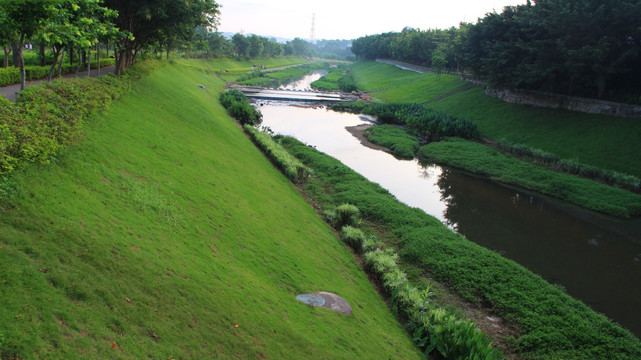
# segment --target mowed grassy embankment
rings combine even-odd
[[[167,65],[137,85],[132,92],[112,104],[107,112],[88,121],[82,140],[58,155],[51,165],[29,167],[11,176],[16,193],[2,200],[0,225],[0,358],[132,359],[145,358],[262,358],[275,359],[318,358],[336,359],[417,358],[421,355],[347,250],[284,176],[260,153],[216,101],[224,83],[212,74],[180,65]],[[297,301],[294,295],[322,290],[337,293],[349,301],[354,311],[350,317],[322,308],[312,308]]]
[[[562,159],[576,159],[582,163],[641,177],[641,157],[637,156],[641,151],[641,119],[628,119],[611,116],[587,114],[573,111],[539,108],[526,105],[511,104],[486,95],[482,87],[475,87],[426,105],[427,107],[469,119],[478,126],[482,136],[497,141],[503,138],[513,143],[520,143],[552,153]],[[412,102],[423,103],[465,86],[465,82],[453,76],[442,74],[439,81],[434,74],[420,74],[412,71],[400,69],[392,65],[369,61],[356,63],[351,68],[359,88],[363,90],[371,90],[393,85],[395,88],[369,93],[373,98],[385,102]]]

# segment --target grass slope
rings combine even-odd
[[[130,358],[329,358],[418,358],[420,354],[345,248],[291,185],[241,132],[216,101],[223,83],[212,75],[179,65],[170,65],[154,73],[129,95],[115,102],[107,113],[89,122],[83,141],[60,154],[53,165],[31,167],[13,175],[16,193],[2,202],[0,221],[0,358]],[[351,317],[320,308],[311,308],[295,300],[294,295],[321,290],[332,291],[346,298],[355,309]],[[209,92],[196,87],[203,83]]]
[[[531,106],[506,103],[498,99],[485,95],[483,88],[476,87],[426,105],[427,107],[469,119],[478,126],[482,136],[497,140],[504,138],[513,143],[524,144],[550,152],[561,158],[576,159],[582,163],[622,172],[641,177],[641,157],[637,156],[641,151],[641,119],[628,119],[610,116],[588,114],[564,110],[539,108]],[[401,69],[391,65],[369,61],[363,61],[352,65],[351,69],[360,89],[369,90],[396,85],[403,86],[371,94],[384,101],[397,101],[422,103],[456,89],[454,85],[463,80],[451,80],[452,76],[442,74],[440,82],[434,81],[436,77]],[[428,87],[430,80],[434,88]]]
[[[504,138],[514,143],[521,143],[553,153],[560,158],[575,159],[582,163],[622,172],[641,177],[641,140],[641,119],[629,119],[611,116],[588,114],[564,110],[548,109],[524,105],[512,104],[487,96],[481,88],[474,88],[427,105],[429,107],[468,118],[474,122],[484,136],[497,140]]]

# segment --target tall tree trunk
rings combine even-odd
[[[79,73],[80,69],[82,65],[82,62],[80,61],[80,57],[79,55],[78,63],[75,70],[75,74],[74,77],[77,77]],[[79,54],[80,56],[80,53]]]
[[[116,67],[115,71],[116,75],[121,75],[123,68],[124,70],[125,60],[125,50],[115,51],[116,63]]]
[[[75,49],[71,48],[69,50],[69,64],[72,65],[73,65],[74,57],[74,50]]]
[[[90,77],[91,67],[91,49],[90,47],[87,57],[87,77]]]
[[[6,45],[3,47],[4,51],[4,68],[8,68],[9,65],[8,64],[9,55],[12,51],[11,47]]]
[[[39,54],[40,66],[46,66],[46,55],[45,50],[46,52],[46,48],[45,44],[41,44],[43,43],[39,44],[40,48],[39,49]]]
[[[12,58],[13,66],[16,67],[20,67],[20,57],[22,54],[22,45],[12,44],[13,55]]]
[[[63,46],[61,56],[58,68],[58,78],[61,78],[62,76],[62,65],[64,60],[65,54],[65,49]]]
[[[61,48],[58,48],[54,45],[52,48],[53,54],[53,60],[51,65],[50,68],[47,78],[50,83],[52,79],[53,72],[58,62],[59,56],[60,56]]]
[[[96,47],[97,57],[97,76],[100,76],[100,43],[97,43]]]

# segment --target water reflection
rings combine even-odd
[[[424,167],[416,161],[399,160],[387,153],[365,147],[344,128],[367,122],[357,115],[334,112],[321,108],[287,106],[283,104],[267,103],[260,107],[265,125],[277,133],[290,135],[334,157],[372,181],[378,183],[405,204],[422,209],[473,241],[512,259],[551,282],[563,285],[569,294],[582,300],[596,310],[602,312],[640,336],[641,332],[641,286],[641,225],[639,221],[614,220],[542,197],[511,189],[449,169],[433,166]]]
[[[310,84],[315,81],[319,79],[323,76],[328,74],[327,71],[322,70],[318,70],[310,73],[310,74],[282,85],[278,88],[281,89],[293,90],[302,91],[311,91],[312,89]]]

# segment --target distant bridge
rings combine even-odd
[[[359,97],[349,94],[325,92],[303,91],[290,90],[272,89],[257,87],[249,87],[233,86],[233,88],[242,92],[249,98],[269,100],[290,101],[317,102],[344,102],[355,101]]]

